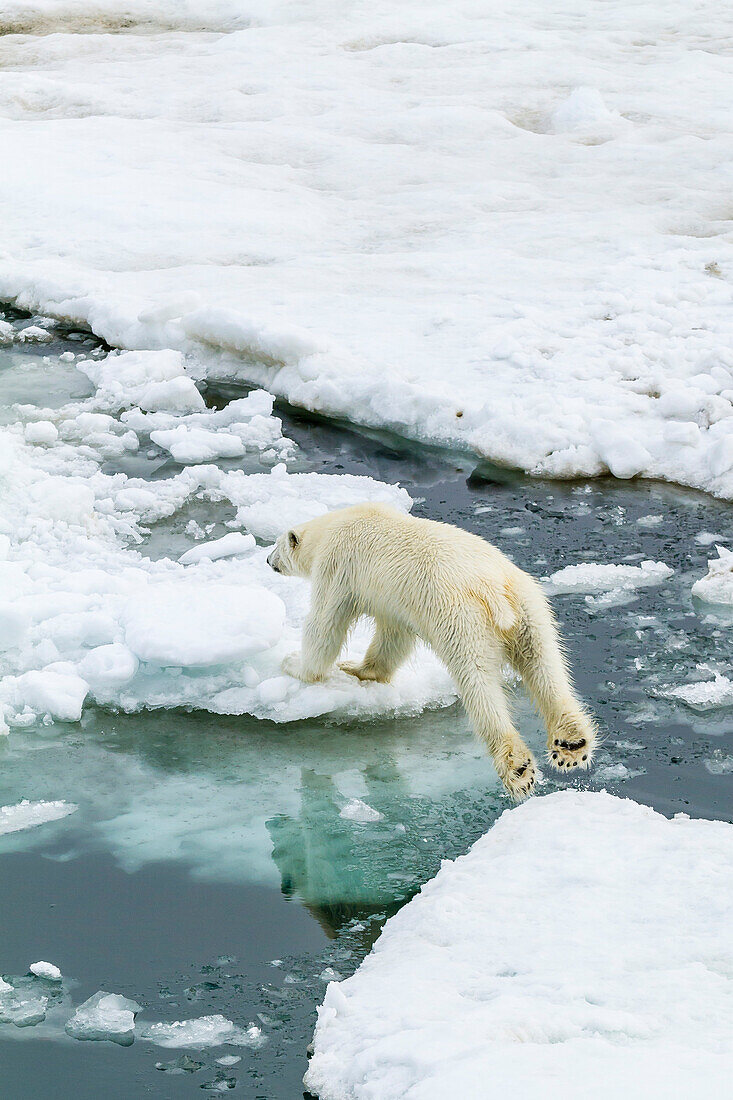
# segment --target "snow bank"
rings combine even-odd
[[[286,463],[296,451],[272,413],[273,396],[258,390],[218,411],[207,411],[181,352],[129,352],[76,363],[96,387],[92,396],[54,409],[17,406],[18,421],[0,435],[0,457],[6,476],[0,484],[0,710],[9,724],[26,724],[38,716],[76,723],[88,701],[132,711],[145,707],[194,707],[285,722],[330,713],[347,716],[418,712],[426,706],[453,702],[456,690],[435,657],[424,648],[390,685],[365,685],[339,671],[323,684],[307,685],[281,674],[282,657],[299,648],[301,628],[311,600],[308,583],[276,575],[266,564],[267,546],[284,528],[330,510],[364,500],[381,500],[407,511],[412,504],[405,490],[358,476],[289,472]],[[214,438],[236,436],[257,472],[206,462],[150,479],[115,471],[161,433],[195,433],[200,430]],[[220,538],[154,560],[145,553],[146,540],[157,522],[179,520],[204,508],[234,530]],[[352,652],[364,653],[370,628],[365,622],[353,633]],[[37,423],[50,424],[56,432],[27,432]],[[155,467],[136,459],[135,469],[152,473]]]
[[[733,945],[723,932],[733,898],[733,829],[730,824],[677,817],[670,821],[641,805],[606,795],[565,791],[508,810],[464,858],[444,863],[436,878],[387,924],[376,946],[352,978],[329,985],[316,1027],[315,1052],[304,1083],[324,1100],[437,1100],[443,1096],[484,1097],[489,1080],[492,1094],[568,1098],[595,1096],[616,1100],[620,1097],[724,1095],[733,1067],[729,1028],[733,1006]]]
[[[720,546],[716,546],[719,557],[708,562],[708,574],[696,582],[692,588],[692,594],[707,603],[733,605],[733,551]]]
[[[673,570],[664,563],[647,560],[636,566],[616,564],[584,563],[568,566],[545,578],[544,585],[549,594],[586,594],[586,602],[591,606],[604,607],[624,602],[630,598],[637,589],[659,584],[672,575]]]
[[[78,808],[75,804],[62,801],[39,801],[33,802],[24,800],[18,804],[0,807],[0,835],[7,834],[35,827],[50,822],[58,820],[75,812]]]
[[[733,256],[728,236],[731,73],[724,50],[731,14],[674,0],[667,5],[608,4],[589,22],[585,0],[571,0],[556,11],[537,0],[477,6],[472,0],[316,4],[135,0],[121,8],[110,0],[6,0],[0,38],[0,141],[4,149],[39,148],[54,167],[54,202],[47,201],[47,175],[36,156],[7,156],[0,181],[3,223],[0,294],[54,315],[83,320],[118,347],[195,349],[211,374],[248,379],[305,406],[475,453],[538,474],[666,478],[733,498],[733,364],[729,336]],[[167,438],[182,462],[210,453],[203,431]],[[160,398],[197,402],[191,387],[157,383],[140,408],[152,408]]]

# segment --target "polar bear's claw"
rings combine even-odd
[[[528,753],[515,767],[514,761],[508,762],[508,766],[499,770],[500,777],[507,791],[514,801],[520,801],[528,796],[533,790],[536,779],[536,768],[532,754]]]

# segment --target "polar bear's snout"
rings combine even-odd
[[[276,545],[266,559],[268,564],[275,572],[280,573],[281,571],[280,562],[280,558],[277,545]]]

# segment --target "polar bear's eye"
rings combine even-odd
[[[289,544],[292,550],[297,547],[299,540],[297,536],[294,531],[290,531],[288,535]]]

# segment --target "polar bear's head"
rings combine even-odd
[[[309,525],[305,524],[301,527],[291,529],[279,536],[272,551],[267,558],[267,562],[274,571],[287,576],[309,577],[310,573],[311,560],[310,555],[303,554],[303,539]]]

